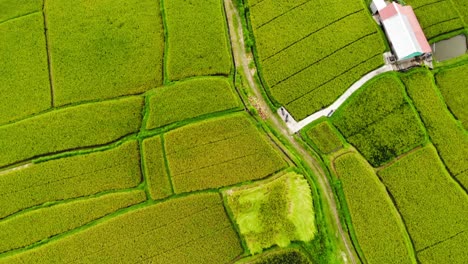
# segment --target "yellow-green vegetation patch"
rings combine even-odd
[[[11,214],[30,207],[54,201],[90,195],[109,190],[131,188],[137,186],[141,181],[140,160],[137,142],[132,141],[110,150],[83,155],[69,157],[36,164],[30,164],[14,170],[0,173],[0,219]]]
[[[419,70],[407,75],[403,76],[403,80],[406,86],[409,95],[413,101],[427,129],[429,135],[440,156],[444,162],[452,176],[456,176],[468,169],[468,137],[465,130],[457,124],[455,120],[448,110],[441,96],[437,91],[432,74],[426,70]]]
[[[191,79],[187,81],[178,82],[174,85],[157,88],[150,97],[149,102],[149,116],[146,128],[151,129],[184,120],[197,117],[208,114],[239,107],[240,103],[227,78],[213,78],[203,78]]]
[[[312,263],[304,253],[300,250],[293,248],[287,249],[279,249],[266,252],[249,258],[243,259],[235,263],[238,264],[296,264],[310,264]]]
[[[460,17],[452,1],[448,0],[443,0],[439,1],[435,0],[405,0],[405,3],[412,6],[422,28],[425,34],[428,39],[463,28],[464,26],[463,21]]]
[[[143,149],[144,163],[145,174],[148,182],[147,182],[150,195],[152,199],[156,200],[165,198],[173,194],[172,188],[169,176],[166,169],[162,138],[161,136],[157,136],[144,140],[142,148]]]
[[[400,80],[393,74],[388,74],[377,78],[367,84],[343,106],[340,108],[332,118],[334,124],[351,144],[355,146],[370,163],[374,166],[379,166],[385,163],[423,143],[426,138],[425,131],[417,113],[410,104],[408,99],[405,94],[404,87]]]
[[[0,0],[0,23],[1,23],[7,20],[16,18],[27,15],[32,13],[41,11],[43,0]],[[4,45],[2,40],[2,49],[7,47],[9,45]]]
[[[219,0],[164,0],[164,6],[166,22],[168,34],[168,51],[166,64],[167,74],[170,80],[177,80],[192,76],[213,75],[229,75],[232,65],[230,49],[228,42],[227,27],[223,9],[223,1]]]
[[[327,121],[323,120],[306,131],[305,134],[310,141],[318,148],[318,150],[325,154],[329,154],[330,153],[338,150],[343,147],[343,143],[334,126]]]
[[[125,99],[88,104],[56,110],[14,123],[0,127],[0,167],[46,154],[87,147],[105,144],[114,141],[127,135],[138,131],[141,126],[141,114],[144,102],[142,97],[130,97]]]
[[[383,182],[392,196],[408,230],[418,254],[428,248],[445,247],[440,243],[468,230],[468,219],[465,215],[468,211],[468,197],[461,187],[450,177],[439,158],[435,149],[431,144],[406,156],[378,173]],[[449,252],[437,251],[440,255],[435,259],[442,260],[432,263],[459,263],[466,262],[466,245],[467,241],[452,246],[460,249],[453,248],[450,252],[462,254],[449,256]],[[456,262],[448,261],[455,258]]]
[[[465,28],[467,28],[468,22],[468,2],[465,0],[452,0],[453,3],[458,10],[460,15],[461,15],[463,20],[464,20],[465,26]]]
[[[0,222],[0,253],[14,249],[21,248],[42,240],[68,231],[84,225],[94,220],[123,208],[145,201],[146,197],[144,191],[138,190],[133,191],[113,193],[101,196],[75,200],[68,202],[27,212],[23,214],[9,218]]]
[[[310,187],[306,179],[301,175],[291,172],[279,177],[259,182],[253,185],[231,189],[224,192],[229,207],[233,214],[241,233],[244,238],[251,253],[259,253],[265,249],[277,244],[281,247],[286,247],[293,241],[311,241],[314,237],[317,231],[315,226],[314,211]]]
[[[373,171],[372,167],[358,153],[350,152],[337,157],[333,162],[334,169],[341,183],[342,189],[344,193],[351,218],[352,225],[360,247],[363,253],[367,263],[416,263],[416,261],[410,240],[400,217],[390,198],[386,192],[385,188]]]
[[[38,12],[33,14],[9,21],[0,24],[0,41],[1,45],[0,56],[0,124],[48,109],[51,105],[51,94],[48,71],[46,46],[42,13]],[[0,18],[3,11],[2,2],[0,0]],[[13,7],[3,7],[8,10]]]
[[[360,1],[349,1],[341,0],[329,2],[277,0],[277,1],[266,0],[250,6],[249,16],[254,35],[259,65],[262,69],[261,73],[270,94],[276,102],[286,107],[296,120],[300,120],[313,113],[331,104],[348,88],[363,75],[383,64],[382,54],[385,49],[385,45],[376,25]],[[348,28],[343,32],[342,28]]]
[[[467,86],[468,82],[468,63],[463,65],[438,72],[435,76],[437,84],[443,96],[446,103],[451,111],[455,116],[463,125],[465,129],[468,128],[468,90]]]
[[[45,1],[45,12],[46,12],[53,80],[55,105],[61,105],[82,101],[111,98],[124,95],[141,93],[162,84],[163,75],[162,71],[163,65],[164,37],[159,1],[149,0],[132,0],[124,1],[102,0],[98,1],[84,0],[71,1],[67,0]]]
[[[465,230],[446,240],[441,242],[436,246],[428,248],[418,253],[418,259],[423,263],[439,263],[462,264],[466,264],[466,247],[462,246],[467,244],[468,240],[468,231]]]
[[[167,158],[175,192],[179,193],[212,188],[217,188],[255,179],[261,179],[278,171],[288,165],[277,150],[263,136],[247,114],[236,114],[227,117],[212,119],[190,125],[168,132],[165,136]]]
[[[0,259],[0,263],[70,263],[74,262],[87,263],[113,263],[117,260],[123,263],[133,262],[137,261],[147,263],[202,263],[211,264],[228,263],[243,252],[237,236],[225,212],[222,200],[218,193],[194,195],[136,209],[99,223],[81,231],[50,242],[41,246]]]

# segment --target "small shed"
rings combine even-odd
[[[379,8],[378,11],[379,18],[386,34],[387,38],[391,45],[392,50],[398,61],[406,60],[420,56],[431,54],[432,51],[413,10],[410,6],[403,6],[395,2],[389,4],[382,8],[380,5],[380,0],[373,0],[373,5]]]

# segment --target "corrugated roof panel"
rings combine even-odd
[[[399,14],[388,19],[381,21],[384,27],[388,38],[392,45],[398,59],[402,59],[407,57],[414,53],[421,52],[421,48],[412,30],[409,22],[407,18]]]

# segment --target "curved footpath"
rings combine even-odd
[[[246,78],[255,95],[256,102],[260,104],[261,111],[265,111],[265,115],[275,128],[279,132],[283,135],[301,156],[306,163],[314,172],[317,177],[317,187],[321,190],[323,201],[329,209],[323,213],[329,215],[334,229],[336,238],[343,246],[341,254],[344,263],[357,263],[353,247],[346,233],[342,227],[332,189],[327,177],[323,169],[318,161],[314,159],[302,145],[298,143],[278,115],[275,114],[271,111],[262,95],[260,89],[256,84],[249,66],[250,60],[246,53],[242,29],[241,19],[231,0],[224,0],[224,5],[228,23],[230,39],[236,68],[241,67]],[[285,152],[289,152],[286,148]]]
[[[366,82],[380,74],[391,71],[393,71],[392,65],[387,64],[373,71],[368,73],[355,83],[347,90],[332,104],[326,108],[316,112],[302,120],[298,122],[294,120],[290,114],[283,107],[278,109],[277,113],[285,122],[287,126],[291,133],[295,133],[314,121],[322,117],[328,116],[329,117],[354,93],[366,83]]]

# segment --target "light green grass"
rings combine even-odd
[[[409,95],[413,101],[427,129],[429,135],[438,152],[451,174],[455,176],[468,169],[468,137],[463,128],[456,123],[456,121],[447,109],[441,95],[437,91],[432,74],[426,70],[417,70],[410,74],[403,76],[402,79],[405,83]]]
[[[217,188],[246,181],[263,178],[276,172],[287,166],[287,164],[277,150],[263,136],[246,114],[236,114],[225,117],[207,120],[193,124],[168,132],[165,136],[167,157],[175,192],[179,193],[212,188]]]
[[[170,180],[166,170],[165,159],[163,151],[163,147],[162,140],[161,136],[157,136],[143,140],[142,148],[144,157],[144,164],[145,172],[148,182],[148,188],[152,199],[156,200],[165,198],[173,194]]]
[[[436,150],[431,144],[406,156],[378,173],[394,200],[405,223],[414,244],[415,250],[419,251],[432,246],[468,229],[468,220],[465,215],[468,210],[468,198],[466,194],[450,176],[445,169],[437,154]],[[446,252],[444,256],[440,256],[443,261],[438,263],[451,263],[448,258],[454,258],[460,260],[466,259],[466,254],[450,257]],[[454,246],[465,248],[466,242]],[[458,252],[464,252],[460,248]]]
[[[159,1],[149,0],[132,0],[124,1],[102,0],[98,1],[88,0],[55,0],[46,2],[46,10],[53,79],[55,105],[61,105],[76,102],[117,97],[124,95],[141,93],[162,84],[163,75],[162,71],[163,65],[164,38]]]
[[[467,87],[468,79],[468,63],[463,65],[438,72],[435,76],[437,85],[442,94],[447,105],[451,111],[455,116],[463,125],[465,129],[468,128],[468,108],[466,107],[468,104],[468,91]]]
[[[261,182],[243,187],[231,189],[224,192],[229,207],[233,214],[241,233],[244,238],[251,253],[259,253],[265,249],[277,244],[281,247],[287,247],[293,241],[311,241],[317,232],[315,225],[314,212],[310,187],[302,175],[294,173],[289,173],[274,179]]]
[[[174,85],[157,88],[150,97],[149,102],[149,111],[148,122],[145,128],[151,129],[184,120],[201,116],[207,114],[240,107],[238,98],[230,84],[227,78],[214,78],[193,79],[186,81],[178,82]]]
[[[192,76],[215,75],[229,75],[232,64],[227,34],[227,28],[223,5],[221,0],[164,0],[164,6],[165,10],[168,35],[168,52],[166,66],[169,80],[178,80]]]
[[[145,193],[140,190],[135,191],[114,193],[97,197],[93,197],[73,201],[28,212],[8,219],[0,222],[0,253],[14,249],[21,248],[42,240],[84,225],[94,220],[123,208],[145,201],[146,197]]]
[[[105,191],[136,187],[141,181],[138,144],[133,141],[110,150],[49,161],[30,165],[24,168],[0,174],[0,214],[0,218],[30,207],[50,202],[90,195]]]
[[[350,212],[352,224],[360,247],[367,263],[383,264],[410,263],[416,263],[416,261],[410,240],[396,209],[387,193],[383,184],[379,181],[372,168],[358,153],[351,152],[342,155],[336,158],[333,163],[337,175],[342,184],[343,191],[345,195],[347,204]]]
[[[17,119],[48,109],[51,105],[51,94],[48,71],[46,47],[44,34],[42,13],[38,12],[21,18],[16,19],[0,24],[0,41],[1,45],[0,56],[0,124]],[[0,21],[3,8],[10,11],[12,7],[2,7],[2,1],[0,1]]]
[[[54,153],[68,150],[106,144],[116,140],[131,133],[137,132],[141,126],[141,114],[143,106],[143,98],[139,97],[131,97],[125,99],[88,104],[71,107],[50,112],[27,119],[11,124],[0,127],[0,167],[46,154]]]
[[[38,12],[41,10],[43,1],[41,0],[2,0],[0,3],[0,23],[10,19],[15,18],[29,14],[33,12]],[[2,46],[4,48],[9,45]]]
[[[324,120],[317,124],[312,127],[305,132],[306,135],[312,142],[322,153],[327,154],[338,150],[344,146],[340,138],[332,124]]]
[[[157,263],[202,263],[211,264],[228,263],[242,253],[239,241],[224,210],[223,204],[219,194],[199,194],[144,207],[119,215],[81,231],[46,244],[42,246],[0,259],[0,263],[70,263],[74,261],[85,263],[113,263],[117,260],[123,263],[139,261]]]

